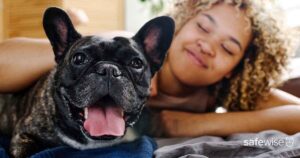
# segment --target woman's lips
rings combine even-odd
[[[203,59],[199,56],[196,55],[196,54],[189,50],[186,50],[187,54],[187,55],[195,64],[199,66],[207,69],[208,67],[209,66],[205,63],[204,63]]]

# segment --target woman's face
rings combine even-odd
[[[172,73],[179,81],[186,85],[193,86],[206,86],[217,82],[226,77],[230,77],[232,71],[242,58],[251,38],[251,30],[248,18],[244,15],[243,11],[238,10],[233,6],[222,3],[212,7],[211,9],[201,12],[187,22],[176,35],[173,40],[165,66],[169,66]]]

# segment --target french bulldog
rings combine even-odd
[[[128,133],[125,129],[134,125],[138,119],[150,93],[150,81],[156,72],[160,69],[172,40],[174,29],[174,21],[167,16],[158,17],[146,23],[132,38],[116,37],[108,39],[100,36],[82,36],[75,29],[68,15],[59,8],[51,7],[45,11],[43,19],[44,30],[52,46],[55,55],[56,67],[48,74],[42,78],[30,89],[6,98],[5,104],[0,111],[0,132],[12,136],[10,147],[10,153],[13,157],[20,158],[26,157],[45,148],[65,144],[77,149],[88,149],[105,147],[124,142]]]

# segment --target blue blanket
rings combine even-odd
[[[122,158],[151,158],[153,157],[153,153],[157,146],[154,140],[149,137],[145,136],[144,136],[139,139],[133,142],[120,144],[112,147],[108,147],[104,148],[87,150],[77,150],[66,146],[62,146],[54,148],[47,149],[35,154],[30,157],[33,158],[61,158],[59,157],[68,158]],[[0,158],[8,158],[7,153],[6,154],[9,139],[1,138],[0,136]]]

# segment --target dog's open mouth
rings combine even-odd
[[[106,135],[117,136],[121,136],[124,134],[125,128],[125,122],[123,118],[123,111],[121,108],[117,107],[110,106],[106,107],[100,107],[96,105],[97,106],[90,106],[85,108],[84,111],[84,119],[85,117],[84,125],[84,129],[92,136],[97,136],[95,137]]]
[[[105,96],[98,101],[93,105],[89,105],[82,109],[71,105],[70,107],[73,118],[83,127],[83,130],[85,134],[93,139],[102,139],[109,140],[124,136],[126,127],[125,122],[124,110],[114,102],[112,98],[108,96]]]

